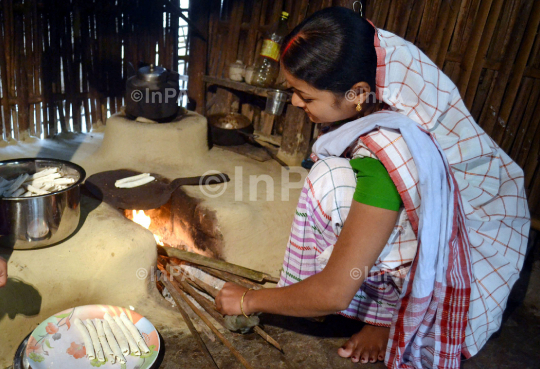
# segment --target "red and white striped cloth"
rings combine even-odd
[[[402,293],[393,324],[385,361],[389,368],[459,368],[459,357],[462,352],[467,358],[477,353],[491,335],[499,329],[503,313],[511,287],[518,278],[524,259],[530,223],[530,217],[525,196],[522,170],[493,141],[474,121],[464,104],[455,85],[414,45],[387,31],[376,30],[375,42],[378,62],[376,81],[378,98],[388,104],[392,110],[409,118],[430,134],[437,146],[441,148],[451,173],[448,185],[453,195],[452,205],[456,210],[448,221],[453,231],[440,255],[444,255],[444,269],[433,270],[433,266],[418,261],[422,248],[435,247],[419,241],[418,250]],[[359,156],[361,149],[368,149],[379,158],[388,170],[402,197],[410,222],[416,232],[430,215],[422,207],[417,166],[398,132],[394,138],[387,130],[376,130],[362,137],[356,151]],[[340,156],[357,137],[351,137],[351,131],[344,135],[345,127],[356,122],[351,122],[337,130],[324,135],[315,143],[314,152],[320,156]],[[430,294],[414,286],[424,274],[439,273]]]

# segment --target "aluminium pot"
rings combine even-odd
[[[245,116],[238,113],[231,112],[227,114],[218,114],[210,115],[208,119],[211,143],[222,146],[229,146],[242,145],[248,141],[246,133],[251,134],[254,130],[250,120]]]
[[[31,249],[49,246],[61,242],[70,236],[76,229],[79,223],[80,215],[80,188],[86,176],[84,169],[77,165],[68,161],[53,159],[30,158],[32,159],[15,159],[0,162],[0,177],[11,179],[25,173],[31,174],[48,167],[57,167],[60,173],[75,178],[76,182],[68,188],[48,194],[29,197],[22,197],[0,198],[0,247],[12,249]]]

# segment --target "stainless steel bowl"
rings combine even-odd
[[[26,173],[32,174],[47,167],[57,167],[62,175],[68,175],[76,179],[75,184],[63,190],[44,195],[29,197],[0,198],[0,247],[16,249],[33,249],[52,245],[64,240],[74,232],[78,225],[80,217],[80,187],[86,177],[86,173],[83,168],[71,162],[54,159],[33,159],[17,159],[0,162],[0,177],[11,179],[21,174]]]

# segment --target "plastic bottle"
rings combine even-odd
[[[264,40],[260,54],[254,68],[251,84],[261,87],[271,87],[275,82],[279,73],[279,60],[281,48],[281,42],[288,33],[287,20],[290,15],[286,12],[282,12],[281,18],[270,33]]]

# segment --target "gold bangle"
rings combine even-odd
[[[251,290],[253,290],[253,288],[250,288],[244,292],[241,298],[241,311],[244,316],[249,319],[249,318],[245,313],[243,307],[244,298],[247,293]]]

